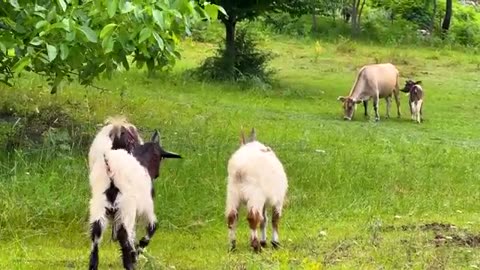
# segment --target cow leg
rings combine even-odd
[[[391,96],[389,96],[385,98],[386,102],[386,118],[390,118],[390,113],[391,103],[392,99]]]
[[[368,100],[364,100],[363,102],[364,108],[364,116],[367,117],[368,117],[368,110],[367,112],[368,104]]]
[[[267,240],[266,234],[266,230],[268,218],[267,217],[266,208],[264,205],[263,212],[263,218],[260,224],[261,235],[260,244],[262,247],[266,247],[266,238]]]
[[[398,78],[397,81],[395,88],[393,92],[397,108],[397,117],[399,118],[401,117],[400,106],[400,94],[398,82]]]
[[[380,119],[378,109],[379,97],[377,96],[373,98],[373,105],[375,113],[375,121],[379,121]]]

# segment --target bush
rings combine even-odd
[[[195,71],[196,75],[203,79],[222,80],[228,80],[243,81],[251,79],[260,80],[267,83],[270,79],[273,71],[267,68],[268,61],[272,59],[272,54],[258,49],[253,35],[244,28],[238,28],[235,39],[235,58],[233,74],[228,69],[226,63],[226,50],[223,41],[221,44],[215,55],[206,59],[199,68]]]

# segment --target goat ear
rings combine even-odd
[[[415,84],[421,85],[422,83],[422,81],[416,81]]]
[[[240,144],[243,145],[246,143],[245,135],[242,127],[240,135]]]
[[[249,136],[249,140],[250,142],[255,141],[256,141],[256,132],[255,128],[252,128],[252,129]]]
[[[151,141],[152,142],[154,143],[158,143],[160,145],[161,143],[160,139],[160,135],[158,131],[159,130],[155,130],[152,136]]]

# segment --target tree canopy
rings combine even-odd
[[[112,0],[58,0],[54,1],[44,0],[33,1],[11,0],[0,0],[0,81],[10,85],[11,79],[25,70],[48,76],[54,93],[58,84],[65,78],[77,79],[83,84],[91,84],[94,79],[103,73],[109,76],[120,66],[128,70],[130,66],[129,56],[138,67],[146,65],[148,70],[169,69],[180,56],[176,46],[181,36],[189,34],[191,25],[197,21],[217,17],[217,13],[221,8],[211,3],[188,0],[146,0],[142,1]]]

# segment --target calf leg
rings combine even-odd
[[[282,205],[278,205],[273,207],[272,220],[272,246],[275,248],[279,248],[280,246],[279,235],[278,231],[279,223],[282,211]]]
[[[416,117],[416,103],[417,102],[413,101],[411,103],[410,101],[411,115],[411,120],[414,121],[415,121]]]
[[[266,227],[268,220],[266,211],[266,207],[264,205],[263,210],[263,218],[260,224],[261,236],[260,244],[262,247],[266,247]]]
[[[416,121],[419,123],[421,123],[421,114],[422,102],[423,104],[422,100],[418,100],[417,102],[416,115]]]

